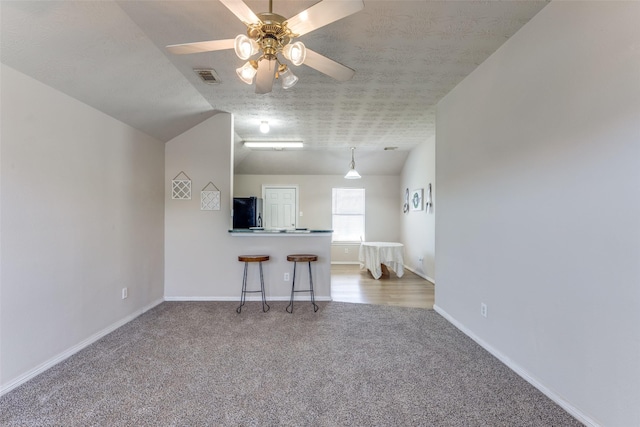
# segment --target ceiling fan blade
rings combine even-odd
[[[207,52],[234,48],[234,39],[227,39],[223,40],[218,40],[198,42],[165,46],[168,51],[174,54],[186,54]]]
[[[341,1],[325,0],[316,4],[287,20],[288,27],[296,36],[300,36],[357,12],[364,8],[364,4],[363,0],[345,0]]]
[[[256,88],[255,92],[259,94],[265,94],[271,92],[275,75],[278,65],[275,59],[271,60],[264,59],[258,62],[258,68],[256,76]]]
[[[356,71],[335,61],[307,48],[306,51],[306,57],[303,63],[304,64],[339,81],[347,81],[351,79]]]
[[[241,0],[219,0],[224,5],[241,21],[248,26],[252,24],[257,24],[261,22],[255,13]]]

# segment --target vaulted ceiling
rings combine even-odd
[[[260,95],[238,79],[234,70],[244,63],[231,50],[175,56],[165,49],[166,45],[199,41],[233,38],[247,29],[220,1],[1,1],[1,62],[165,142],[222,110],[234,114],[236,138],[236,172],[263,174],[344,174],[350,160],[350,147],[356,147],[356,163],[361,174],[398,175],[410,149],[435,135],[435,104],[497,49],[548,3],[544,1],[399,1],[364,0],[364,10],[300,37],[307,47],[357,71],[352,79],[341,83],[307,66],[292,67],[300,82],[288,91],[275,84],[272,93]],[[265,139],[276,140],[302,140],[306,146],[303,150],[253,151],[243,147],[241,141]],[[273,11],[288,18],[313,5],[316,1],[273,0]],[[220,83],[206,84],[193,69],[214,68]],[[255,13],[268,11],[268,0],[245,1]],[[268,120],[272,129],[266,137],[257,129],[261,121]]]

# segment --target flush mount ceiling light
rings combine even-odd
[[[351,147],[351,151],[352,155],[350,164],[350,168],[344,178],[347,179],[360,179],[361,175],[357,172],[355,168],[354,153],[355,147]]]
[[[271,92],[274,80],[280,79],[284,90],[292,87],[298,80],[279,54],[295,66],[304,64],[339,81],[346,81],[352,78],[355,71],[309,49],[301,42],[293,39],[362,10],[364,6],[363,0],[338,1],[328,0],[322,1],[288,19],[280,15],[272,13],[272,0],[269,0],[269,12],[255,14],[242,0],[219,0],[248,27],[246,34],[240,34],[234,39],[218,40],[172,45],[166,47],[170,52],[176,54],[198,53],[229,49],[234,49],[238,57],[247,62],[235,71],[241,80],[250,85],[255,81],[257,93],[262,94]]]
[[[248,148],[269,149],[299,148],[303,148],[303,142],[299,141],[245,141],[244,146]]]
[[[261,133],[265,133],[265,134],[269,132],[270,128],[268,121],[262,121],[259,128],[261,132]]]

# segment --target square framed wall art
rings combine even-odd
[[[424,205],[423,201],[424,189],[416,189],[412,191],[409,202],[411,211],[422,211]]]

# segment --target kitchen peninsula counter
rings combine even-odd
[[[265,285],[267,300],[278,301],[285,301],[290,299],[294,263],[287,261],[287,255],[294,254],[313,254],[318,256],[318,261],[311,263],[313,274],[315,297],[317,301],[331,301],[331,244],[332,230],[301,229],[297,230],[269,230],[229,229],[229,235],[239,238],[233,246],[238,253],[233,254],[236,260],[238,255],[269,255],[270,260],[263,263]],[[296,289],[308,289],[308,268],[306,263],[297,263]],[[296,300],[309,301],[310,297],[307,292],[296,294]],[[239,284],[242,278],[241,267],[242,263],[237,262],[237,266]],[[249,287],[256,284],[257,276],[248,277]],[[250,276],[255,273],[258,269],[250,268],[249,272]],[[258,295],[247,300],[259,300]],[[240,291],[238,285],[238,297]]]

